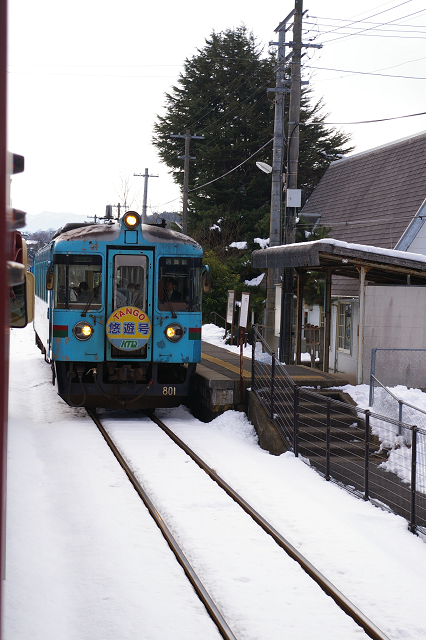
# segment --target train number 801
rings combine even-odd
[[[165,386],[164,386],[162,391],[163,395],[176,395],[176,387],[172,386],[169,387]]]

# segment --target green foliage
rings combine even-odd
[[[270,204],[271,183],[267,176],[257,169],[255,162],[260,159],[272,165],[272,143],[257,156],[236,170],[217,181],[198,189],[201,186],[227,173],[246,160],[273,136],[274,114],[273,94],[267,94],[267,88],[275,86],[275,61],[272,55],[263,56],[253,35],[243,26],[212,34],[192,58],[186,60],[177,85],[166,96],[165,115],[158,116],[154,128],[153,143],[178,184],[183,186],[183,161],[178,157],[184,154],[184,139],[170,138],[171,134],[183,133],[188,129],[194,134],[206,136],[203,141],[191,140],[191,155],[197,158],[190,163],[188,223],[191,233],[200,226],[211,226],[221,219],[229,222],[228,227],[234,225],[243,234],[255,233],[259,222],[258,212]],[[327,116],[321,115],[322,101],[310,105],[310,90],[302,90],[300,128],[299,185],[306,200],[332,160],[349,151],[345,146],[349,137],[322,124]],[[266,230],[269,236],[269,219],[265,218]]]
[[[298,219],[296,226],[296,235],[295,242],[308,242],[328,237],[332,229],[323,225],[319,224],[315,225],[315,222],[309,220],[301,215]]]
[[[312,271],[314,272],[307,272],[304,277],[304,301],[309,305],[317,304],[322,305],[324,301],[325,282],[324,273]],[[323,225],[314,226],[314,222],[310,222],[301,215],[296,225],[296,242],[308,242],[328,237],[332,229]]]
[[[270,183],[255,166],[255,161],[248,163],[219,181],[195,192],[190,190],[226,173],[249,157],[272,136],[273,118],[273,102],[267,101],[266,88],[274,85],[273,60],[271,56],[262,59],[253,35],[248,33],[244,25],[235,29],[213,34],[206,41],[206,46],[190,59],[185,60],[184,73],[180,75],[179,82],[166,97],[166,115],[158,116],[154,128],[155,133],[153,141],[162,159],[170,168],[175,181],[183,185],[183,162],[177,158],[183,154],[184,140],[171,138],[169,134],[184,133],[187,128],[193,133],[205,135],[205,141],[191,141],[191,155],[197,157],[190,165],[189,224],[192,229],[206,219],[230,217],[236,222],[241,221],[248,229],[246,214],[269,202],[270,194]],[[271,163],[272,147],[268,147],[262,157]]]
[[[214,311],[224,318],[226,314],[227,296],[228,290],[238,289],[239,281],[237,275],[232,272],[224,263],[219,260],[215,253],[210,251],[205,254],[203,262],[209,266],[211,285],[211,290],[209,294],[203,294],[203,323],[209,323],[214,322],[214,318],[210,314]]]
[[[258,159],[272,165],[272,142],[253,158],[246,162],[259,148],[273,138],[274,118],[274,93],[267,93],[267,88],[275,86],[275,59],[273,55],[263,53],[245,25],[218,33],[213,32],[194,56],[185,60],[184,68],[177,83],[166,96],[164,115],[158,115],[154,127],[153,143],[177,184],[183,186],[183,170],[184,138],[171,138],[170,134],[184,134],[187,129],[194,135],[204,135],[204,140],[191,140],[190,155],[196,157],[190,164],[188,204],[188,232],[205,248],[207,262],[212,270],[212,293],[204,296],[204,321],[209,323],[211,310],[225,316],[227,289],[237,289],[237,300],[242,290],[250,290],[257,321],[261,321],[263,305],[266,293],[263,287],[248,288],[243,282],[259,275],[259,270],[251,270],[251,252],[260,247],[253,242],[256,237],[265,238],[269,237],[271,180],[255,166]],[[298,185],[302,190],[302,203],[306,201],[331,162],[352,149],[347,146],[349,136],[323,124],[327,116],[322,113],[322,100],[311,105],[309,89],[302,91],[300,119]],[[299,224],[297,242],[326,236],[327,230],[303,226],[305,221]],[[236,241],[247,241],[247,251],[229,249],[229,245]],[[321,297],[321,287],[314,278],[312,284],[312,297]],[[286,100],[285,119],[288,123],[288,98]],[[308,239],[304,231],[311,232]]]

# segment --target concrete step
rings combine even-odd
[[[331,426],[334,428],[344,430],[344,431],[349,430],[350,432],[355,429],[361,429],[358,420],[353,416],[349,414],[337,414],[331,413],[330,418]],[[327,417],[324,413],[316,414],[312,411],[307,413],[299,413],[299,427],[314,427],[326,431]]]
[[[364,456],[364,446],[362,442],[347,442],[341,443],[331,442],[330,449],[331,456],[341,457],[354,456],[359,458]],[[298,449],[300,454],[310,459],[313,457],[318,456],[324,458],[326,450],[326,445],[325,441],[321,443],[319,442],[312,442],[307,443],[300,439]]]
[[[364,442],[364,432],[356,427],[343,429],[332,425],[330,429],[330,438],[332,442],[346,442],[359,441]],[[307,426],[304,424],[299,423],[299,438],[308,441],[326,441],[326,428],[318,428],[315,426]]]
[[[318,410],[324,413],[327,407],[327,398],[322,401],[318,400],[300,399],[299,402],[299,411],[313,411]],[[330,410],[335,413],[340,413],[346,415],[355,415],[356,412],[350,407],[344,407],[331,403]]]

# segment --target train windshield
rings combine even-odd
[[[55,271],[54,300],[55,308],[83,309],[87,308],[94,309],[99,309],[102,305],[102,257],[94,255],[65,255],[57,254],[54,258],[54,267]]]
[[[146,312],[146,287],[147,257],[142,255],[126,255],[120,254],[115,256],[114,301],[114,308],[118,308],[124,306],[135,306]]]
[[[197,312],[201,311],[202,271],[202,258],[164,257],[159,259],[159,273],[158,306],[159,310],[176,311],[176,312],[183,311]]]

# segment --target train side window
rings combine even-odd
[[[57,254],[54,258],[54,307],[60,309],[85,309],[88,304],[90,309],[99,309],[102,305],[102,257],[95,255],[75,255],[71,254],[65,255]]]
[[[171,305],[174,311],[201,311],[202,271],[202,258],[176,257],[161,257],[159,263],[158,309],[169,311]]]

